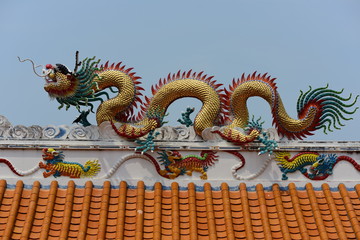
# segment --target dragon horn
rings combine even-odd
[[[78,59],[79,53],[79,51],[76,51],[75,58],[76,63],[75,61],[74,75],[76,72],[78,67],[81,66],[82,62],[80,60],[80,63]]]
[[[41,66],[42,65],[35,66],[34,62],[30,59],[27,59],[21,60],[19,56],[18,59],[20,62],[30,61],[32,64],[33,70],[36,75],[40,77],[44,77],[47,75],[40,75],[36,72],[35,68],[37,68]]]

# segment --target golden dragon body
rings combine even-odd
[[[50,96],[56,98],[62,106],[75,106],[80,110],[81,106],[92,106],[91,101],[102,101],[96,112],[97,125],[109,120],[117,134],[129,138],[138,138],[161,126],[168,107],[175,100],[185,97],[191,97],[199,99],[203,105],[194,120],[194,130],[200,136],[203,130],[215,126],[224,126],[218,130],[214,131],[225,139],[240,144],[253,141],[261,135],[261,125],[249,123],[249,115],[246,103],[248,98],[255,96],[261,97],[269,103],[273,117],[273,122],[279,133],[291,139],[302,138],[321,128],[331,131],[332,127],[337,128],[342,125],[341,120],[350,120],[343,115],[352,114],[357,110],[347,111],[357,102],[350,97],[344,98],[340,96],[342,91],[337,92],[326,87],[310,90],[300,95],[297,105],[299,119],[293,119],[287,114],[274,82],[275,79],[265,74],[261,75],[256,73],[233,80],[228,89],[222,89],[220,84],[202,72],[198,73],[187,71],[169,75],[151,88],[152,96],[141,100],[143,88],[139,84],[140,77],[136,76],[131,68],[126,68],[122,63],[98,66],[99,60],[95,62],[95,58],[84,59],[80,64],[77,60],[74,72],[72,72],[62,64],[46,65],[45,74],[46,84],[44,88]],[[117,95],[113,98],[104,101],[102,97],[108,95],[105,90],[116,88]],[[238,128],[247,129],[239,132]],[[76,70],[78,66],[82,66],[80,70]]]

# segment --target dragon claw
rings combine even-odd
[[[286,174],[282,174],[282,180],[287,180],[288,178]]]
[[[186,110],[186,112],[181,114],[183,118],[176,120],[180,123],[186,126],[187,127],[189,127],[194,125],[191,119],[190,118],[190,114],[194,112],[195,108],[191,108],[189,106]]]

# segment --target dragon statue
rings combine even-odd
[[[57,151],[52,148],[45,148],[41,151],[43,152],[42,158],[47,163],[40,162],[39,167],[47,170],[42,174],[46,178],[52,175],[55,177],[65,176],[69,176],[71,178],[75,178],[92,177],[96,175],[101,170],[100,165],[97,160],[91,160],[87,161],[84,165],[74,162],[68,162],[64,161],[64,155],[61,151]]]
[[[158,153],[160,155],[158,158],[160,163],[164,165],[165,169],[159,171],[159,174],[168,178],[173,179],[181,175],[187,174],[188,176],[192,176],[193,171],[198,172],[201,174],[200,178],[206,181],[207,177],[207,173],[206,172],[209,166],[212,166],[217,159],[216,153],[212,151],[201,151],[200,156],[196,155],[191,155],[183,156],[177,151],[163,151]]]
[[[168,75],[151,88],[152,96],[142,98],[144,88],[140,86],[140,78],[132,70],[121,63],[99,65],[100,61],[94,58],[87,58],[79,63],[77,51],[75,67],[73,71],[61,64],[47,64],[42,75],[36,73],[34,64],[31,60],[25,59],[32,62],[34,71],[37,75],[45,78],[46,82],[44,88],[51,98],[55,98],[60,104],[60,108],[74,106],[81,112],[81,107],[89,108],[93,111],[93,102],[100,101],[101,103],[96,112],[96,120],[98,125],[106,121],[110,122],[115,132],[120,136],[130,139],[136,139],[145,135],[162,126],[167,109],[171,103],[180,98],[191,97],[199,99],[203,105],[192,123],[185,121],[188,126],[193,125],[195,132],[201,136],[204,129],[219,126],[223,126],[214,132],[227,140],[236,144],[245,144],[258,139],[263,134],[261,126],[250,124],[248,111],[246,103],[248,98],[255,96],[261,97],[269,103],[273,117],[273,123],[276,127],[278,132],[289,139],[301,139],[313,134],[312,132],[321,129],[326,133],[343,125],[342,120],[351,120],[345,116],[353,114],[358,108],[351,110],[357,100],[358,95],[354,100],[351,95],[346,98],[341,96],[342,91],[335,91],[324,87],[301,92],[297,105],[298,119],[291,118],[286,111],[275,84],[275,79],[266,74],[254,73],[234,80],[228,88],[221,88],[222,84],[217,83],[212,77],[201,72],[197,73],[191,70]],[[264,151],[271,151],[276,145],[265,139],[264,142],[268,142],[268,146]],[[116,93],[115,97],[109,98],[109,91]],[[183,117],[187,120],[190,109]]]
[[[323,180],[333,173],[333,169],[338,162],[342,161],[346,161],[352,164],[356,170],[360,171],[360,165],[356,161],[351,158],[347,156],[337,156],[334,154],[330,154],[326,155],[315,152],[302,152],[297,154],[291,158],[290,152],[275,152],[275,158],[282,172],[282,180],[288,180],[287,174],[294,172],[299,171],[306,177],[313,180]],[[305,167],[309,167],[308,169]]]

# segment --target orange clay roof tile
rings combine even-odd
[[[360,185],[348,189],[342,183],[336,188],[331,188],[326,183],[320,188],[314,188],[310,182],[303,188],[297,188],[295,184],[280,188],[276,183],[268,189],[259,184],[253,187],[247,187],[243,182],[237,187],[229,187],[225,182],[219,187],[212,187],[208,182],[201,186],[195,186],[192,182],[187,187],[180,187],[175,181],[169,188],[157,183],[153,186],[146,186],[142,181],[135,186],[128,186],[125,181],[116,186],[111,186],[110,182],[104,182],[103,186],[93,186],[92,182],[87,182],[84,187],[78,186],[71,180],[67,186],[59,186],[55,181],[49,186],[41,186],[39,182],[34,182],[32,186],[26,185],[21,181],[15,185],[7,185],[6,181],[0,180],[0,236],[4,239],[183,239],[193,240],[232,239],[360,239]]]

